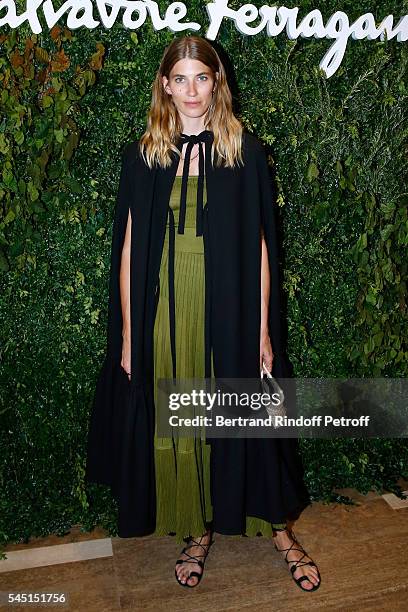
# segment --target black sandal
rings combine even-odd
[[[321,578],[319,570],[316,564],[312,560],[307,562],[301,560],[306,556],[310,558],[299,542],[297,540],[293,532],[288,532],[293,540],[291,546],[287,549],[278,549],[274,542],[275,549],[279,552],[286,552],[285,560],[288,565],[291,564],[295,564],[290,567],[290,571],[293,579],[300,588],[304,591],[310,592],[315,591],[320,587],[321,582]],[[316,567],[318,575],[319,581],[317,585],[314,585],[308,576],[302,576],[296,579],[294,576],[294,572],[300,567],[306,565],[310,565]],[[294,560],[288,561],[288,553],[292,550],[296,550],[303,553],[302,557],[298,561]],[[309,589],[305,589],[301,584],[304,580],[308,580],[313,586],[313,587]],[[294,547],[295,542],[300,548]]]
[[[186,559],[179,559],[176,561],[176,565],[183,563],[197,563],[202,569],[201,573],[194,571],[190,572],[186,579],[186,582],[184,583],[180,581],[175,568],[175,575],[178,582],[181,586],[186,587],[194,588],[200,583],[202,576],[204,572],[204,564],[210,548],[210,546],[214,543],[213,534],[211,531],[210,537],[210,541],[206,545],[201,544],[201,541],[204,536],[200,536],[200,541],[198,542],[191,537],[188,541],[188,545],[182,549],[181,555],[184,553],[190,558]],[[202,547],[204,551],[204,554],[195,556],[190,555],[187,550],[197,545]],[[198,579],[197,583],[193,585],[187,583],[192,576],[196,576]],[[201,560],[197,558],[197,557],[204,558]],[[204,548],[207,547],[207,550]]]

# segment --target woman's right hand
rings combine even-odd
[[[131,379],[131,336],[130,331],[124,331],[122,335],[123,340],[122,345],[122,353],[121,366],[124,370],[128,376],[129,382]]]

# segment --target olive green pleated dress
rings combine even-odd
[[[187,536],[199,537],[206,529],[206,523],[212,520],[212,510],[210,494],[210,445],[201,438],[159,438],[156,431],[154,440],[157,506],[155,535],[174,533],[179,544]],[[203,236],[196,236],[196,209],[198,176],[190,175],[187,182],[186,210],[184,234],[175,233],[174,273],[175,329],[177,364],[177,378],[204,378],[205,366],[204,362],[205,350],[204,336],[205,314],[205,277]],[[170,335],[168,272],[169,236],[169,222],[167,221],[159,278],[160,289],[154,328],[154,398],[157,411],[157,378],[172,378],[172,365]],[[271,524],[255,517],[246,517],[246,534],[250,536],[259,533],[270,536],[272,532]],[[169,204],[173,212],[176,229],[178,224],[182,176],[175,176]],[[206,185],[204,180],[203,196],[206,203]]]

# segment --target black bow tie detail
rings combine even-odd
[[[181,151],[183,145],[187,142],[183,168],[180,207],[178,229],[178,234],[183,234],[184,230],[186,211],[186,205],[187,183],[189,172],[191,150],[195,144],[199,144],[199,168],[197,192],[196,225],[196,235],[199,236],[203,234],[203,192],[204,170],[204,156],[202,143],[205,143],[205,148],[206,168],[208,169],[208,164],[210,160],[211,150],[211,146],[214,136],[212,131],[205,130],[198,134],[187,135],[183,133],[180,136],[179,147]],[[208,171],[205,173],[208,175]]]
[[[199,135],[195,134],[187,135],[183,133],[180,136],[183,145],[186,142],[190,142],[194,144],[196,144],[200,142],[204,142],[208,141],[212,142],[214,136],[212,131],[208,130],[205,130],[198,134]]]

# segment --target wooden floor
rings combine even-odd
[[[0,592],[18,591],[23,592],[67,592],[69,597],[68,605],[55,607],[34,606],[37,610],[59,609],[92,612],[128,610],[187,611],[280,611],[338,610],[345,611],[408,611],[408,508],[393,510],[381,496],[373,493],[363,496],[352,490],[341,490],[359,503],[355,506],[313,504],[307,508],[294,526],[294,532],[307,551],[319,565],[322,581],[320,589],[313,593],[305,593],[293,582],[281,555],[275,551],[271,540],[263,537],[234,539],[217,534],[206,563],[204,578],[196,589],[179,587],[174,576],[174,564],[180,550],[173,537],[112,538],[112,555],[66,563],[55,561],[50,565],[12,571],[0,571]],[[86,535],[74,529],[64,538],[51,537],[41,540],[34,540],[27,545],[10,545],[5,553],[20,550],[28,552],[42,546],[90,540],[107,537],[102,530]],[[12,605],[1,609],[28,611],[33,606]]]

